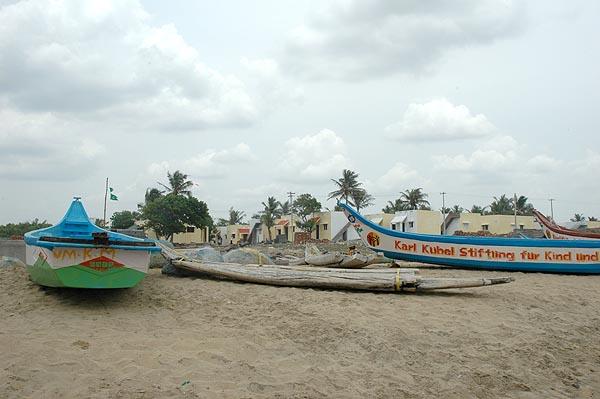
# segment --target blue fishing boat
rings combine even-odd
[[[75,197],[63,219],[52,227],[36,230],[25,234],[26,252],[26,264],[31,280],[43,286],[85,288],[122,288],[133,287],[141,281],[147,273],[151,252],[161,251],[154,241],[132,237],[102,229],[91,222],[79,198]]]
[[[408,233],[384,228],[368,220],[346,204],[339,203],[349,221],[367,246],[375,252],[382,253],[389,258],[455,267],[493,270],[539,272],[585,274],[600,274],[600,240],[562,240],[449,236]]]

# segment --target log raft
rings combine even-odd
[[[476,287],[507,283],[513,281],[513,277],[483,278],[427,278],[419,276],[413,269],[389,269],[377,270],[347,269],[303,268],[257,265],[244,265],[228,263],[206,262],[198,262],[182,260],[171,260],[172,264],[177,268],[206,275],[251,283],[282,286],[371,291],[391,292],[410,291],[423,291],[439,289]]]
[[[419,276],[419,269],[409,268],[346,269],[303,266],[284,266],[249,264],[243,265],[235,263],[209,262],[199,262],[186,259],[180,254],[169,248],[159,244],[163,249],[163,254],[176,268],[201,275],[229,279],[237,281],[269,285],[297,287],[304,287],[385,292],[424,291],[443,289],[479,287],[507,283],[514,281],[512,277],[477,278],[432,278]]]

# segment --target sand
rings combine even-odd
[[[128,290],[96,291],[41,288],[29,282],[23,268],[0,268],[0,398],[40,397],[143,398],[183,397],[300,398],[338,397],[351,398],[377,397],[544,398],[600,397],[600,277],[512,273],[517,282],[500,286],[424,294],[381,294],[275,287],[200,279],[167,277],[155,270],[137,287]],[[450,270],[429,270],[422,273],[439,276],[503,275],[507,273]]]

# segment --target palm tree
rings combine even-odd
[[[430,209],[430,203],[426,199],[429,195],[423,192],[422,193],[422,188],[416,188],[414,189],[408,189],[400,193],[400,200],[406,205],[409,210],[423,209],[427,210]]]
[[[489,207],[487,206],[483,206],[473,205],[469,212],[472,213],[474,213],[485,214],[486,210]]]
[[[268,197],[266,202],[261,202],[264,208],[261,212],[261,221],[267,228],[270,242],[272,240],[272,236],[271,229],[274,225],[277,218],[281,216],[280,203],[273,197]]]
[[[396,212],[408,210],[408,208],[406,204],[400,199],[397,199],[393,202],[388,200],[388,204],[382,209],[382,212],[392,214]]]
[[[284,202],[283,203],[279,202],[280,210],[282,215],[287,215],[291,214],[291,208],[289,200]]]
[[[573,218],[569,219],[573,222],[580,222],[585,221],[586,218],[581,214],[576,213]]]
[[[534,206],[530,203],[528,201],[528,197],[522,196],[522,195],[517,198],[516,205],[517,213],[523,215],[533,215]],[[514,212],[514,207],[513,210]]]
[[[145,197],[145,202],[146,204],[155,200],[161,197],[163,193],[163,192],[156,188],[149,188],[146,190]]]
[[[236,210],[232,207],[230,207],[229,212],[229,219],[228,221],[229,225],[233,225],[242,224],[244,219],[246,215],[244,211],[238,210]]]
[[[358,175],[357,173],[347,169],[344,169],[342,175],[342,177],[337,180],[333,179],[330,180],[337,186],[337,189],[329,193],[328,199],[336,198],[342,200],[340,199],[344,199],[346,204],[351,203],[349,204],[354,205],[349,200],[352,196],[355,191],[359,189],[362,183],[358,182]]]
[[[459,214],[463,212],[464,212],[464,208],[458,205],[454,205],[450,210],[451,213]]]
[[[366,190],[362,189],[356,189],[351,195],[352,201],[356,207],[357,212],[359,212],[361,208],[366,208],[366,207],[374,204],[374,197],[366,192]]]
[[[169,171],[168,174],[169,186],[159,182],[157,183],[165,188],[170,194],[177,195],[181,195],[179,194],[190,196],[192,192],[188,189],[193,186],[194,183],[188,179],[188,175],[184,174],[177,170],[172,175]]]
[[[503,193],[499,198],[495,197],[493,202],[489,206],[490,210],[490,214],[509,215],[514,212],[513,204],[511,200]]]

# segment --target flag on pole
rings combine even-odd
[[[111,187],[109,188],[110,194],[110,200],[117,201],[118,201],[118,197],[113,192],[113,188]]]

